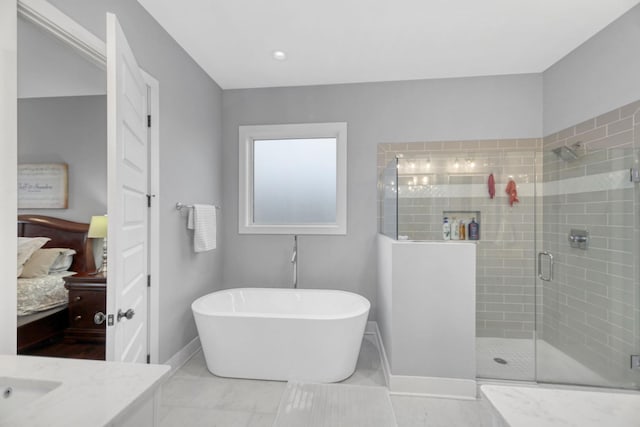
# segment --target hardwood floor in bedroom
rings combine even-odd
[[[75,343],[65,342],[61,339],[53,342],[44,346],[28,350],[20,353],[23,355],[50,357],[73,358],[80,359],[105,360],[105,345],[97,343]]]

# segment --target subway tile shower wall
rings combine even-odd
[[[630,355],[638,352],[637,346],[640,341],[640,302],[639,285],[640,227],[638,221],[639,186],[629,183],[628,169],[637,165],[637,153],[640,146],[640,100],[544,138],[544,161],[543,180],[552,190],[543,196],[542,242],[544,249],[554,253],[556,260],[554,281],[543,283],[540,337],[610,379],[623,382],[640,382],[640,373],[629,369]],[[568,231],[573,228],[589,230],[589,246],[587,250],[575,249],[566,244]],[[553,149],[563,145],[573,147],[579,158],[569,162],[562,161],[552,153]],[[553,182],[567,182],[563,194],[555,194]]]
[[[477,243],[476,275],[477,279],[477,336],[532,339],[535,319],[534,265],[535,229],[534,179],[541,171],[538,158],[542,145],[542,139],[431,142],[402,144],[380,144],[378,148],[378,173],[396,156],[400,156],[399,167],[400,183],[398,205],[398,234],[407,236],[411,240],[442,240],[443,211],[480,211],[480,239]],[[511,207],[505,190],[509,177],[517,181],[520,202]],[[496,185],[496,197],[490,200],[487,188],[487,180],[490,173],[494,174]],[[416,185],[407,185],[414,177]],[[422,185],[424,176],[429,180]],[[380,200],[380,213],[384,206]]]

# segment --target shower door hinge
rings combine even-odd
[[[151,128],[151,115],[147,115],[147,127],[150,128]]]
[[[147,287],[151,287],[151,275],[147,275]]]
[[[631,355],[631,369],[640,369],[640,355]]]
[[[636,183],[640,182],[640,169],[636,167],[630,169],[630,182]]]
[[[147,354],[146,357],[146,363],[148,364],[152,363],[150,361],[150,354]]]

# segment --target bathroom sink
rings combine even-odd
[[[48,381],[11,377],[0,377],[0,419],[29,404],[53,390],[62,384],[59,382]]]

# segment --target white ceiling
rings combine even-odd
[[[386,81],[542,72],[635,5],[639,0],[316,0],[137,0],[223,89]],[[285,51],[289,59],[280,62],[271,58],[274,50]]]

